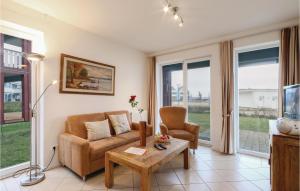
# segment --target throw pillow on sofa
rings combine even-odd
[[[123,114],[119,115],[109,115],[109,118],[114,129],[116,133],[116,135],[124,133],[130,131],[130,126],[128,121],[127,116],[126,114]]]
[[[109,137],[111,137],[109,125],[107,118],[106,120],[102,121],[86,122],[84,123],[86,127],[87,130],[87,134],[88,138],[86,138],[90,141],[93,141]]]

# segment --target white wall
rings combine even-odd
[[[115,96],[86,95],[66,94],[60,94],[58,86],[52,87],[47,93],[45,97],[44,116],[44,126],[41,127],[43,134],[41,143],[43,152],[42,155],[42,165],[45,165],[49,160],[51,156],[52,146],[57,146],[58,135],[64,131],[64,122],[67,116],[75,114],[79,114],[97,112],[126,109],[130,109],[128,102],[130,94],[136,94],[144,109],[147,102],[147,76],[146,57],[143,53],[125,46],[115,43],[57,20],[20,6],[10,1],[4,1],[1,10],[2,19],[38,30],[44,33],[45,47],[45,60],[42,67],[42,80],[44,88],[52,79],[59,79],[60,67],[60,54],[64,53],[116,66],[116,73]],[[56,157],[52,166],[58,165],[58,161]]]
[[[211,75],[211,114],[210,118],[211,126],[211,144],[215,150],[222,150],[220,147],[219,141],[221,141],[222,112],[222,95],[221,88],[220,65],[220,57],[219,46],[218,42],[213,44],[209,45],[176,52],[157,56],[157,64],[160,65],[168,63],[177,63],[180,61],[197,58],[206,57],[210,57]],[[258,44],[262,44],[279,40],[280,36],[280,33],[278,29],[277,31],[262,33],[262,34],[250,36],[233,40],[234,46],[235,49],[252,46]],[[161,72],[159,68],[157,72]],[[158,93],[161,94],[161,92]]]

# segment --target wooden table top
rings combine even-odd
[[[189,142],[181,139],[171,138],[171,143],[166,145],[167,149],[165,150],[158,150],[153,147],[154,143],[154,137],[147,137],[147,142],[146,147],[141,147],[139,141],[134,142],[117,148],[106,152],[110,159],[116,160],[116,162],[124,163],[128,166],[134,168],[138,170],[147,168],[153,171],[158,169],[161,165],[167,162],[182,152],[189,147]],[[130,147],[134,147],[146,149],[146,152],[142,155],[136,155],[123,152]]]

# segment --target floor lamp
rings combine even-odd
[[[31,108],[31,115],[33,120],[34,118],[34,141],[32,137],[31,140],[31,149],[30,166],[27,172],[28,172],[27,176],[23,177],[19,183],[23,186],[28,186],[36,184],[44,180],[45,178],[45,174],[37,163],[37,141],[38,137],[37,136],[38,124],[37,115],[38,111],[37,108],[38,104],[43,96],[46,92],[51,86],[56,84],[57,82],[58,81],[54,80],[49,84],[47,86],[44,90],[39,96],[37,95],[38,71],[38,66],[37,66],[44,58],[44,56],[36,53],[31,53],[22,55],[26,58],[25,59],[29,61],[34,67],[35,73],[35,88],[36,100]],[[33,160],[32,153],[32,146],[33,142],[35,144],[34,149],[34,157],[35,159],[33,163],[32,158]],[[31,129],[32,131],[32,127],[31,125]]]

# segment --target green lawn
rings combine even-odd
[[[15,112],[21,112],[22,110],[22,102],[18,102],[20,101],[16,102],[4,102],[4,113]]]
[[[30,155],[30,122],[18,122],[20,123],[16,123],[1,125],[1,130],[0,151],[0,169],[3,168],[24,162],[29,161]]]
[[[240,116],[240,129],[243,130],[247,130],[261,132],[267,132],[269,131],[269,127],[268,122],[270,119],[263,117],[256,117],[244,116]],[[210,129],[210,117],[209,119],[210,113],[189,113],[189,121],[200,125],[201,126],[200,131],[200,138],[207,140],[210,134],[209,127]]]

